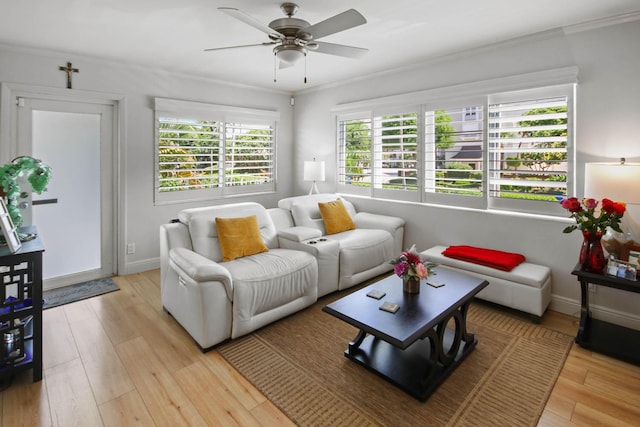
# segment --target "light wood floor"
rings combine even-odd
[[[0,426],[171,426],[196,425],[235,426],[282,426],[293,425],[282,413],[227,364],[215,350],[202,355],[190,338],[161,307],[159,285],[159,270],[114,278],[122,290],[98,297],[46,310],[44,314],[44,379],[33,384],[30,371],[20,374],[6,390],[0,393]],[[625,426],[640,425],[640,368],[589,352],[574,345],[540,420],[539,426],[585,426],[590,425]],[[574,335],[577,327],[576,318],[551,312],[542,319],[547,326]]]

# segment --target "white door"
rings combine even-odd
[[[18,102],[17,127],[18,155],[30,155],[49,165],[52,170],[52,176],[45,192],[41,194],[31,193],[30,185],[22,185],[21,190],[25,192],[21,205],[25,225],[35,224],[44,243],[43,266],[44,289],[48,289],[109,276],[114,273],[114,242],[113,221],[114,217],[113,164],[113,106],[109,105],[28,98],[20,98]]]

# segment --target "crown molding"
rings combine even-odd
[[[566,34],[573,34],[605,27],[640,20],[640,11],[603,18],[572,25],[564,26],[563,29]]]

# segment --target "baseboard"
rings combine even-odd
[[[143,260],[127,263],[125,266],[125,271],[120,271],[119,274],[122,275],[132,274],[139,273],[160,268],[160,258],[160,257]]]
[[[591,304],[589,306],[592,317],[608,322],[633,329],[640,330],[640,317],[632,314],[611,309],[612,308]],[[549,309],[576,317],[580,317],[581,305],[579,301],[555,295],[552,295]]]

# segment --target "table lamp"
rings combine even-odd
[[[585,178],[584,197],[593,198],[601,202],[604,197],[616,202],[622,202],[627,204],[627,211],[621,221],[621,227],[626,234],[615,233],[610,229],[603,238],[603,244],[606,250],[618,258],[624,244],[640,241],[640,227],[633,218],[633,205],[640,205],[640,163],[626,163],[625,159],[621,157],[620,162],[585,163]]]
[[[313,181],[309,194],[319,193],[316,183],[318,181],[325,181],[325,161],[316,161],[314,157],[314,161],[304,161],[304,168],[303,177],[304,181]]]

